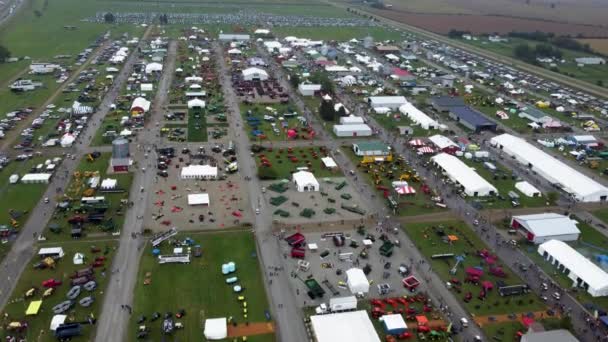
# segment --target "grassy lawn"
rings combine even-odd
[[[508,208],[512,207],[508,194],[511,190],[519,195],[520,207],[539,207],[546,206],[547,200],[545,197],[528,197],[515,188],[515,184],[522,179],[512,179],[512,172],[497,162],[492,162],[497,168],[495,173],[484,167],[483,162],[478,162],[464,158],[459,159],[475,170],[479,175],[485,179],[491,184],[495,186],[499,194],[503,196],[506,200],[501,200],[495,197],[488,197],[487,201],[480,199],[473,199],[484,203],[484,207],[489,208]]]
[[[398,40],[402,38],[401,33],[381,27],[349,27],[347,30],[342,27],[276,27],[272,30],[276,35],[281,37],[293,35],[297,37],[307,38],[311,39],[345,41],[353,38],[362,39],[369,35],[373,37],[376,41],[391,40]]]
[[[567,243],[577,250],[582,250],[586,251],[584,255],[593,260],[596,254],[608,254],[608,237],[607,237],[592,227],[578,220],[579,224],[577,226],[581,232],[581,234],[578,241]],[[571,288],[573,283],[565,274],[556,271],[558,270],[544,259],[538,252],[538,246],[529,244],[522,244],[521,249],[556,282],[564,288]],[[600,309],[604,310],[608,309],[608,297],[593,297],[580,288],[574,295],[581,304],[592,304]],[[595,246],[596,248],[590,247],[589,245]]]
[[[21,275],[8,303],[2,311],[8,314],[9,319],[3,322],[20,321],[27,321],[28,329],[22,333],[22,337],[30,341],[58,341],[49,329],[50,322],[54,314],[52,308],[56,305],[66,300],[66,295],[70,288],[70,277],[74,272],[85,268],[98,257],[106,257],[104,265],[111,265],[117,243],[112,241],[97,242],[72,242],[61,245],[65,253],[64,257],[56,263],[56,269],[35,270],[32,265],[41,260],[36,254]],[[91,315],[95,318],[99,315],[107,282],[109,278],[109,273],[104,275],[105,267],[95,268],[95,280],[98,286],[92,293],[83,289],[81,294],[77,297],[77,301],[87,296],[92,295],[96,301],[87,309],[77,303],[66,313],[68,317],[66,322],[85,322]],[[25,312],[31,301],[42,299],[42,294],[46,289],[40,285],[43,281],[51,278],[61,280],[63,284],[56,288],[53,294],[43,300],[40,312],[34,316],[25,316]],[[83,336],[76,337],[71,341],[89,341],[95,327],[87,324],[83,326]],[[72,258],[76,252],[84,254],[85,258],[85,265],[73,265]],[[25,292],[35,286],[39,289],[34,296],[26,299]],[[93,254],[90,248],[94,246],[102,251]],[[53,244],[45,244],[38,247],[58,247]],[[7,336],[8,332],[2,329],[0,336]]]
[[[416,195],[400,196],[392,190],[392,181],[399,181],[400,176],[404,174],[415,174],[415,171],[407,166],[404,162],[398,161],[389,162],[382,164],[368,164],[365,166],[359,166],[360,162],[362,158],[355,155],[351,146],[342,146],[341,151],[347,155],[359,169],[366,181],[369,182],[376,191],[377,196],[383,196],[385,191],[377,187],[384,187],[391,189],[389,193],[394,200],[398,202],[397,214],[401,216],[413,216],[441,212],[446,210],[436,206],[431,200],[429,195],[423,193],[422,188],[423,181],[416,181],[413,176],[411,181],[407,180],[409,185],[415,189]]]
[[[101,124],[97,130],[91,142],[91,146],[111,145],[114,136],[104,136],[105,132],[112,131],[116,132],[117,137],[123,128],[120,124],[122,116],[128,116],[128,113],[124,113],[119,110],[109,112],[103,119]]]
[[[76,170],[80,177],[73,175],[68,186],[64,190],[64,194],[61,200],[65,200],[70,202],[72,208],[66,210],[56,209],[46,229],[45,236],[50,240],[71,240],[71,226],[68,222],[69,218],[78,214],[72,210],[80,204],[80,198],[84,196],[83,192],[87,190],[86,179],[86,172],[98,172],[100,177],[100,181],[106,178],[116,179],[118,183],[117,187],[123,189],[125,192],[111,193],[103,193],[95,190],[93,196],[105,196],[107,202],[109,202],[109,207],[104,216],[104,221],[110,219],[115,223],[115,231],[121,230],[124,220],[124,214],[126,210],[126,206],[121,203],[121,200],[129,198],[129,193],[133,177],[131,173],[123,174],[108,174],[109,161],[111,156],[111,153],[103,153],[100,157],[91,162],[85,156],[80,162]],[[89,224],[85,224],[84,234],[91,236],[102,234],[101,224]],[[61,229],[60,233],[52,233],[49,228],[52,225],[58,225]]]
[[[288,140],[287,133],[289,129],[295,129],[299,134],[299,136],[309,136],[305,126],[302,125],[296,116],[288,117],[284,117],[283,114],[296,112],[295,106],[288,104],[250,104],[240,103],[241,116],[247,124],[248,135],[252,141],[258,141],[262,140],[273,141],[283,141]],[[259,124],[253,125],[248,122],[248,118],[252,118],[259,119]],[[264,116],[271,116],[276,119],[272,122],[264,119]],[[254,135],[255,130],[260,131],[261,135]],[[274,112],[268,109],[266,108],[273,108]]]
[[[195,142],[205,142],[208,140],[207,131],[207,121],[205,113],[205,110],[194,110],[190,109],[188,112],[187,137],[188,141]]]
[[[593,215],[605,223],[608,223],[608,208],[604,209],[602,209],[594,210],[592,213]]]
[[[16,221],[19,226],[23,226],[27,220],[31,211],[36,205],[46,190],[47,184],[25,184],[21,183],[13,184],[9,184],[9,177],[13,174],[18,174],[20,177],[29,172],[32,167],[44,162],[47,159],[43,157],[37,157],[32,159],[24,161],[14,161],[5,167],[0,172],[0,210],[0,225],[4,225],[11,226],[11,217],[9,211],[13,210],[22,214]],[[0,260],[4,257],[10,247],[10,243],[0,243]]]
[[[305,148],[291,148],[291,153],[286,149],[280,149],[266,150],[256,154],[255,157],[259,173],[262,168],[270,168],[276,176],[276,179],[291,179],[291,174],[297,171],[298,167],[308,167],[308,170],[314,174],[316,178],[331,177],[340,177],[344,175],[340,172],[335,172],[324,167],[321,160],[326,155],[323,147],[312,146]],[[269,162],[271,166],[262,166],[262,162],[263,158]],[[291,156],[295,157],[298,160],[293,162]],[[315,153],[316,157],[312,154]]]
[[[249,322],[266,322],[265,313],[268,306],[256,253],[254,238],[250,231],[236,230],[223,232],[180,234],[177,239],[189,237],[202,247],[202,258],[192,258],[191,264],[173,264],[159,265],[149,246],[142,258],[137,280],[129,340],[136,341],[136,318],[143,315],[149,318],[155,312],[178,312],[181,308],[186,311],[185,317],[179,320],[185,327],[175,333],[175,340],[194,341],[203,339],[202,327],[206,318],[231,317],[238,323]],[[242,294],[246,297],[248,313],[247,319],[243,317],[242,303],[237,300],[237,296],[232,290],[232,286],[225,283],[225,278],[236,276],[240,285],[245,288]],[[146,323],[151,329],[150,340],[159,341],[163,339],[161,334],[162,319]],[[221,265],[231,261],[236,264],[236,273],[227,277],[221,273]],[[274,341],[274,334],[248,337],[248,341]],[[173,247],[166,242],[161,245],[161,254],[170,254]],[[143,285],[146,274],[150,274],[151,285]]]
[[[406,225],[404,229],[430,263],[433,269],[444,282],[456,278],[461,282],[461,293],[455,292],[455,296],[460,299],[467,310],[473,314],[478,315],[507,314],[514,313],[516,314],[545,309],[545,305],[532,293],[520,296],[508,297],[501,297],[496,288],[487,292],[487,298],[483,301],[477,298],[482,287],[469,283],[464,283],[465,274],[464,268],[482,266],[484,271],[480,281],[490,281],[496,286],[496,281],[501,280],[508,285],[523,284],[521,280],[506,267],[502,267],[507,276],[506,278],[499,278],[489,274],[487,265],[483,265],[482,258],[476,255],[476,251],[488,248],[463,222],[457,221],[444,222],[411,224]],[[458,266],[456,275],[450,274],[450,270],[455,266],[455,258],[445,259],[432,259],[431,255],[451,253],[457,256],[465,256],[464,261]],[[440,235],[441,227],[446,235],[455,235],[459,240],[450,244],[446,243]],[[468,303],[463,302],[464,297],[469,291],[472,295],[472,300]],[[501,261],[497,260],[496,266],[502,265]]]

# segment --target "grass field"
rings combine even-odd
[[[31,266],[41,259],[36,255],[32,260],[21,275],[8,303],[2,311],[8,313],[8,319],[3,322],[25,320],[28,325],[27,329],[22,336],[27,340],[44,342],[57,341],[49,329],[49,325],[53,315],[52,307],[66,300],[66,294],[70,288],[70,275],[92,263],[96,257],[102,256],[106,258],[105,265],[111,265],[113,256],[117,245],[115,241],[105,241],[103,242],[76,242],[66,243],[62,245],[65,255],[56,265],[55,269],[36,270]],[[104,275],[105,268],[96,268],[95,273],[95,279],[98,288],[91,293],[83,289],[77,300],[93,294],[95,301],[92,306],[85,308],[76,303],[67,313],[68,317],[67,322],[82,322],[87,320],[90,316],[95,317],[99,315],[103,298],[109,275]],[[34,316],[25,316],[25,312],[31,301],[42,299],[42,294],[46,289],[40,286],[43,281],[51,278],[60,280],[64,283],[58,287],[53,294],[43,300],[40,312]],[[88,325],[83,325],[83,335],[72,339],[73,342],[84,341],[90,341],[95,327]],[[72,258],[76,252],[85,254],[85,265],[73,265]],[[33,287],[37,287],[38,291],[32,298],[24,299],[25,292]],[[99,248],[101,252],[95,253],[91,252],[92,245]],[[44,244],[39,247],[58,247],[54,244]],[[7,336],[8,332],[2,329],[0,336]]]
[[[237,230],[223,232],[182,234],[178,235],[178,239],[189,237],[202,247],[202,258],[193,258],[190,264],[173,264],[159,265],[148,245],[142,258],[136,286],[129,341],[136,341],[136,318],[144,314],[148,318],[155,312],[176,312],[181,309],[186,310],[186,316],[181,320],[185,329],[175,332],[175,340],[194,341],[203,339],[202,327],[206,318],[231,317],[238,323],[251,322],[266,322],[265,313],[268,306],[259,267],[253,235],[249,231]],[[242,305],[237,299],[237,295],[232,291],[232,286],[225,283],[226,276],[221,274],[221,265],[230,261],[235,262],[237,270],[232,276],[236,276],[240,285],[245,288],[242,294],[246,297],[248,313],[247,319],[243,318]],[[151,329],[150,340],[158,341],[162,340],[160,324],[162,320],[146,323]],[[248,337],[248,341],[267,342],[274,341],[274,334]],[[173,249],[166,241],[161,247],[162,253],[167,254]],[[150,274],[151,285],[143,285],[146,274]]]
[[[320,148],[315,146],[306,148],[293,148],[291,154],[285,149],[274,149],[271,151],[267,150],[255,155],[256,162],[259,173],[262,168],[268,168],[261,165],[263,156],[270,164],[270,169],[272,169],[277,179],[291,179],[291,173],[296,172],[298,167],[308,167],[308,170],[314,174],[316,178],[331,177],[342,177],[342,172],[334,172],[326,168],[322,165],[321,158],[325,156]],[[290,159],[289,154],[297,159],[296,163]],[[313,152],[317,154],[317,158],[313,157]]]
[[[599,210],[594,210],[592,213],[594,216],[603,221],[603,222],[608,224],[608,209],[597,209]]]
[[[124,214],[127,207],[121,204],[121,200],[128,199],[133,176],[131,173],[113,174],[108,174],[109,161],[111,156],[111,153],[102,153],[100,157],[91,162],[87,160],[86,156],[81,160],[75,171],[80,173],[80,178],[73,175],[68,186],[64,191],[65,199],[71,199],[71,207],[79,206],[83,191],[89,188],[85,184],[85,177],[84,175],[87,171],[92,172],[98,172],[101,180],[108,178],[116,179],[118,183],[117,187],[126,190],[120,193],[105,193],[95,192],[95,196],[104,196],[109,203],[110,207],[105,214],[104,220],[112,219],[115,225],[117,231],[121,230],[124,220]],[[68,219],[76,214],[70,209],[64,211],[58,208],[51,218],[44,234],[48,240],[60,241],[65,240],[71,240],[71,231]],[[92,237],[100,234],[105,235],[100,228],[100,225],[89,224],[85,224],[84,234]],[[61,233],[54,233],[50,231],[49,227],[56,224],[61,228]]]
[[[533,294],[504,298],[499,295],[496,288],[487,292],[487,298],[483,301],[477,298],[481,287],[470,283],[464,283],[464,269],[468,267],[482,266],[484,271],[480,281],[491,281],[496,287],[496,280],[502,280],[506,285],[523,284],[521,280],[506,267],[502,267],[507,276],[506,278],[500,278],[490,275],[487,266],[483,264],[482,259],[476,255],[476,251],[488,248],[463,222],[457,221],[411,224],[406,225],[404,229],[430,263],[433,269],[443,281],[449,281],[454,278],[458,278],[462,282],[461,293],[454,293],[457,298],[461,300],[465,308],[470,312],[476,315],[507,314],[513,313],[517,314],[546,309],[545,305]],[[454,267],[455,263],[454,259],[432,259],[431,255],[450,253],[459,256],[464,255],[466,259],[458,266],[456,275],[450,274],[450,270]],[[450,244],[443,242],[441,236],[431,227],[443,228],[445,234],[456,236],[459,240]],[[467,292],[471,292],[473,298],[469,303],[465,303],[463,299]],[[497,266],[502,264],[501,260],[497,260]]]
[[[283,141],[288,140],[287,131],[292,128],[298,131],[300,135],[307,135],[307,133],[296,116],[284,117],[284,114],[296,112],[295,106],[288,104],[284,104],[278,103],[269,105],[259,104],[250,104],[240,103],[241,116],[246,123],[246,129],[251,141],[265,140],[270,141]],[[259,120],[259,124],[254,126],[248,123],[248,117],[254,118]],[[272,122],[264,119],[265,116],[272,116],[276,119]],[[253,134],[257,129],[263,135],[256,135]],[[273,108],[275,114],[266,108]],[[280,120],[281,116],[284,120]]]

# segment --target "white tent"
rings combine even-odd
[[[370,104],[373,108],[378,107],[387,107],[393,109],[397,109],[408,102],[404,96],[372,96],[368,98]]]
[[[61,146],[64,148],[66,148],[71,147],[75,140],[76,139],[73,134],[69,133],[65,133],[62,137],[60,141]]]
[[[140,86],[140,90],[143,92],[149,92],[153,91],[153,84],[151,83],[142,83]]]
[[[540,213],[542,214],[521,215],[513,216],[511,222],[510,227],[518,230],[525,236],[527,240],[537,244],[545,242],[549,240],[572,241],[577,241],[580,235],[580,231],[577,227],[578,222],[566,216],[555,213]]]
[[[207,319],[205,320],[204,333],[206,339],[211,340],[219,340],[227,338],[227,320],[224,316],[224,318],[219,318]]]
[[[187,104],[189,109],[196,108],[205,108],[205,101],[195,98],[196,99],[189,100]]]
[[[362,269],[356,268],[352,268],[346,271],[347,283],[348,287],[352,294],[363,293],[368,293],[370,285],[368,280],[365,274]]]
[[[301,192],[312,191],[319,191],[319,183],[313,174],[313,173],[306,171],[298,171],[292,175],[293,181],[296,185],[297,191]]]
[[[190,76],[185,78],[185,81],[189,83],[200,82],[202,82],[202,77],[196,76]]]
[[[19,180],[19,175],[15,174],[12,174],[9,178],[9,183],[12,184],[16,184]]]
[[[30,174],[26,174],[21,178],[21,182],[26,184],[37,183],[49,183],[50,179],[52,175],[48,173],[34,173]]]
[[[204,165],[191,165],[182,168],[181,173],[181,179],[213,179],[217,178],[218,173],[218,169],[216,166]]]
[[[340,121],[339,119],[340,124],[344,125],[359,124],[365,124],[365,122],[363,118],[355,115],[348,115],[350,116],[346,116],[340,117]]]
[[[194,206],[195,205],[199,205],[208,206],[210,203],[209,194],[207,193],[200,193],[196,194],[188,194],[188,205]]]
[[[145,69],[145,73],[148,74],[155,72],[161,72],[163,68],[163,65],[160,63],[154,62],[146,65]]]
[[[259,68],[251,67],[253,68],[248,68],[243,70],[242,72],[244,80],[249,81],[258,79],[259,80],[263,81],[268,79],[269,77],[268,73],[264,70]]]
[[[407,101],[407,103],[399,107],[399,111],[417,125],[426,130],[432,129],[436,129],[439,127],[439,123],[431,118],[426,114],[417,108],[411,103]]]
[[[520,163],[525,166],[530,168],[551,183],[559,185],[563,190],[569,193],[577,200],[583,202],[596,202],[608,200],[608,188],[576,170],[557,159],[534,146],[523,139],[509,134],[503,134],[490,139],[491,143],[508,155],[513,157]]]
[[[466,195],[471,196],[487,196],[497,192],[496,188],[463,162],[456,157],[446,153],[441,153],[431,158],[431,160],[441,168],[449,179],[461,185]]]
[[[76,265],[82,265],[84,262],[84,255],[81,253],[75,253],[74,257],[73,258],[73,264]]]
[[[355,311],[311,316],[311,326],[317,342],[355,341],[358,342],[380,342],[380,339],[369,317],[368,313],[364,310]]]
[[[345,125],[334,125],[333,130],[337,137],[352,137],[371,136],[373,132],[371,128],[366,124],[349,124]]]
[[[542,193],[535,187],[528,182],[526,181],[521,181],[516,183],[515,184],[515,188],[525,195],[529,197],[539,197]]]
[[[109,179],[104,179],[101,184],[101,189],[106,189],[104,190],[112,189],[116,188],[117,184],[117,180],[108,178]]]
[[[407,325],[403,318],[402,314],[390,314],[381,316],[379,320],[383,322],[384,327],[387,334],[392,334],[396,335],[405,332],[407,329]]]
[[[49,327],[51,331],[54,331],[61,325],[66,321],[67,315],[54,315],[52,319]]]
[[[131,111],[135,110],[139,110],[144,112],[144,113],[149,111],[151,104],[151,102],[142,97],[138,97],[134,99],[130,109],[131,109]]]
[[[241,50],[234,48],[229,50],[228,49],[228,54],[233,55],[239,55],[243,52]]]
[[[602,269],[564,242],[557,240],[550,240],[538,246],[538,253],[546,260],[556,267],[558,271],[562,272],[570,278],[573,282],[573,286],[577,286],[583,288],[587,287],[587,291],[592,297],[608,296],[608,274]]]
[[[330,157],[322,157],[321,160],[324,166],[329,169],[337,168],[337,165],[335,161]]]

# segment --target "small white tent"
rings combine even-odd
[[[356,268],[352,268],[346,271],[347,283],[348,287],[352,294],[363,293],[369,293],[369,282],[364,273],[362,269]]]
[[[219,340],[227,338],[227,320],[224,316],[224,318],[219,318],[207,319],[205,320],[204,333],[206,339],[211,340]]]

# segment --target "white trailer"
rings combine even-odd
[[[174,263],[181,263],[183,264],[190,263],[190,254],[174,254],[170,255],[160,255],[158,256],[158,260],[159,264]]]

